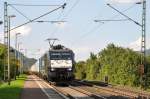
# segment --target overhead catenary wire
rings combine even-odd
[[[64,15],[62,13],[58,18],[58,20],[62,20],[64,18],[62,17],[67,17],[73,10],[77,5],[78,4],[80,0],[76,0],[72,6]],[[68,1],[70,0],[66,0],[67,5],[69,2]]]
[[[10,31],[25,25],[32,22],[45,16],[61,8],[63,8],[64,9],[66,5],[66,3],[65,3],[59,7],[48,12],[42,15],[31,20],[27,22],[15,27],[11,29],[10,30]]]
[[[70,9],[71,10],[67,10],[69,11],[63,16],[61,17],[66,17],[72,12],[75,7],[79,4],[80,0],[76,0],[76,1]]]
[[[30,21],[32,20],[24,14],[15,7],[14,8],[13,4],[9,4],[10,7],[12,8],[25,18]],[[43,22],[47,22],[56,23],[56,21],[46,21],[40,20],[38,21],[34,21],[37,22],[42,23]],[[61,21],[62,22],[67,22],[65,21]],[[59,21],[59,22],[60,22],[60,21]]]
[[[112,6],[109,4],[107,4],[108,6],[116,11],[131,21],[138,25],[142,27],[142,25],[136,21],[126,15]]]
[[[25,18],[30,21],[32,20],[24,14],[12,5],[8,5],[14,9]]]
[[[104,23],[105,20],[105,22],[110,21],[128,21],[129,19],[130,18],[124,19],[118,19],[114,20],[114,18],[115,18],[119,15],[117,15],[113,16],[113,17],[109,19],[105,19],[101,20],[103,19],[99,20],[98,19],[93,21],[97,22],[101,22]],[[136,5],[134,3],[133,5],[123,11],[124,12],[125,12],[131,9]]]
[[[89,31],[91,32],[95,31],[101,26],[109,22],[110,22],[112,21],[108,21],[104,22],[102,23],[104,24],[98,25],[96,30],[92,29],[94,31]],[[134,4],[128,8],[122,11],[125,12],[131,9],[136,5]],[[107,20],[112,20],[119,16],[119,14],[113,16],[109,19]],[[83,37],[87,36],[85,35],[83,36],[81,37]],[[123,20],[128,20],[126,19],[125,19]],[[89,33],[89,32],[88,31],[88,33]]]
[[[130,19],[122,19],[112,20],[108,19],[106,20],[94,20],[95,22],[99,22],[99,21],[103,22],[106,21],[104,22],[109,21],[128,21]]]
[[[91,29],[90,31],[85,33],[82,35],[76,40],[72,42],[72,44],[76,44],[77,42],[75,41],[79,41],[79,40],[84,38],[88,36],[90,34],[98,30],[99,28],[107,23],[111,22],[112,21],[108,21],[104,22],[100,22],[103,24],[99,24]],[[125,12],[133,8],[136,4],[134,4],[132,5],[126,9],[121,12]],[[119,16],[121,14],[116,14],[118,15],[115,15],[109,18],[108,20],[112,20]],[[124,19],[127,20],[129,19]]]
[[[46,22],[57,23],[66,22],[68,21],[59,20],[61,21],[49,21],[48,21],[39,20],[34,22],[36,22],[43,23],[41,22]]]
[[[60,5],[37,5],[25,4],[8,4],[8,5],[21,6],[38,6],[36,7],[41,6],[62,6]]]
[[[9,6],[12,7],[14,9],[25,18],[30,21],[32,20],[24,14],[15,7],[11,5]],[[47,22],[55,23],[58,22],[67,22],[65,21],[47,21],[39,20],[37,21],[33,21],[36,22],[40,22],[38,23]]]
[[[76,0],[74,4],[72,6],[67,12],[67,13],[63,15],[61,14],[58,18],[58,20],[64,20],[64,18],[68,16],[78,4],[80,1],[81,0]],[[57,26],[51,34],[52,37],[56,34],[59,28]],[[69,0],[66,0],[67,3]]]

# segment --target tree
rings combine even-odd
[[[101,61],[103,68],[102,66],[102,71],[107,71],[107,74],[109,78],[109,82],[117,84],[126,85],[128,85],[133,86],[141,84],[139,82],[140,75],[139,77],[138,71],[138,67],[140,63],[140,54],[131,50],[132,49],[126,49],[121,47],[117,47],[113,44],[109,44],[111,45],[108,45],[106,49],[105,49],[99,53],[99,60]],[[104,75],[103,76],[104,78]]]
[[[0,45],[0,80],[3,78],[4,74],[4,64],[8,65],[6,64],[8,63],[3,61],[6,61],[7,56],[6,58],[7,55],[7,51],[5,46],[1,44]],[[17,67],[19,62],[17,62],[19,61],[14,59],[15,57],[15,55],[14,51],[10,51],[10,72],[11,78],[14,78],[14,75],[15,67]]]
[[[77,79],[85,79],[86,78],[86,74],[85,71],[86,70],[85,66],[86,66],[84,61],[79,61],[81,62],[76,63],[75,68],[75,75]]]
[[[139,72],[139,67],[141,59],[141,54],[138,52],[136,52],[128,48],[119,47],[114,45],[115,44],[109,44],[107,47],[97,54],[95,54],[91,53],[89,58],[84,62],[78,62],[76,65],[76,76],[81,79],[94,80],[100,80],[104,81],[104,79],[107,75],[109,83],[116,84],[134,86],[139,86],[141,85],[140,78],[141,76]],[[150,85],[150,56],[147,57],[146,66],[147,66],[146,71],[147,69],[146,73],[147,77],[145,81],[143,81],[147,83],[147,86]],[[85,75],[87,76],[82,76]]]
[[[99,73],[100,65],[99,61],[97,61],[97,57],[94,53],[90,53],[90,57],[86,62],[86,76],[87,74],[86,79],[91,80],[97,79],[97,77]]]
[[[3,77],[4,71],[3,72],[4,68],[4,57],[6,53],[6,48],[2,45],[0,43],[0,79],[4,78]]]

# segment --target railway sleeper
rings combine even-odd
[[[80,88],[69,86],[70,88],[80,92],[85,94],[95,99],[107,99],[103,97],[95,94],[87,91]]]
[[[114,93],[114,95],[117,95],[115,96],[119,95],[131,98],[132,99],[138,99],[138,95],[134,94],[135,95],[131,94],[126,93],[128,92],[125,92],[121,91],[123,92],[119,91],[115,90],[116,89],[105,88],[98,86],[94,85],[92,86],[98,89],[101,89],[106,91]]]

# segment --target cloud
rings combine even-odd
[[[11,37],[14,37],[16,33],[21,33],[22,36],[26,36],[30,34],[31,30],[31,27],[27,26],[24,26],[20,27],[16,29],[11,31]]]
[[[55,26],[59,28],[64,28],[68,25],[67,24],[66,22],[57,22],[59,23],[55,23]]]
[[[136,41],[131,42],[128,47],[129,48],[130,48],[136,51],[140,51],[141,49],[141,39],[143,38],[139,37]],[[150,39],[147,39],[146,41],[147,45],[146,48],[149,49],[150,48],[150,44],[149,46],[148,43],[150,40]]]
[[[76,54],[85,53],[90,52],[92,49],[88,47],[84,46],[81,47],[75,48],[73,48],[73,49]]]
[[[78,47],[72,48],[73,52],[74,50],[75,56],[76,61],[82,60],[86,60],[87,59],[90,52],[93,52],[93,49],[95,48],[91,47],[84,46],[80,46]]]
[[[26,36],[30,34],[31,32],[31,27],[27,26],[23,26],[18,28],[14,30],[13,30],[10,32],[11,38],[14,38],[16,33],[21,33],[21,36]],[[3,43],[4,39],[4,33],[0,32],[0,43]]]
[[[144,0],[107,0],[107,2],[112,3],[133,3],[138,2],[142,2]]]
[[[140,51],[141,47],[141,37],[140,37],[135,41],[131,42],[128,47],[136,51]]]
[[[31,49],[28,47],[29,48],[26,47],[28,51],[28,57],[33,58],[39,59],[44,53],[48,51],[48,48],[44,47],[40,48],[35,49],[37,48],[33,49]]]

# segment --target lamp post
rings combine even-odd
[[[8,67],[8,85],[10,85],[10,79],[11,81],[10,76],[10,19],[16,17],[15,15],[12,15],[8,16],[8,52],[7,50],[8,57],[8,65],[7,63]]]
[[[25,71],[26,70],[24,62],[25,62],[25,58],[27,51],[27,49],[20,49],[21,53],[22,51],[21,60],[22,60],[21,63],[22,67],[22,71]]]
[[[17,64],[18,54],[17,52],[18,52],[17,48],[18,50],[17,46],[18,42],[18,36],[22,33],[16,33],[15,36],[15,60]],[[15,81],[16,79],[16,74],[18,71],[17,66],[15,66],[15,74],[14,72],[15,76]]]
[[[22,56],[20,50],[20,46],[22,43],[23,42],[19,42],[18,45],[18,59],[20,64],[19,64],[20,66],[19,70],[21,74],[22,65],[21,62],[22,62],[21,57]]]

